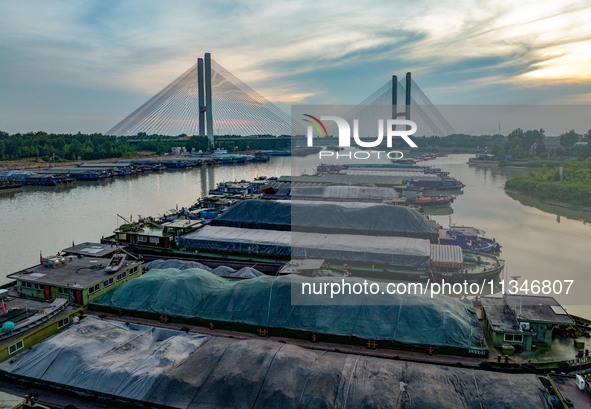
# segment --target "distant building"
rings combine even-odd
[[[481,300],[486,327],[492,339],[493,345],[499,349],[506,345],[512,345],[516,350],[530,351],[533,344],[542,344],[550,346],[552,342],[552,330],[558,325],[575,325],[574,321],[557,301],[551,297],[527,296],[509,296],[505,298],[491,297],[483,297]]]
[[[182,155],[187,154],[187,151],[185,147],[172,147],[171,150],[171,154],[174,155]]]

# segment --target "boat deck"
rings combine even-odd
[[[66,264],[55,268],[49,268],[39,264],[17,272],[7,275],[9,279],[21,280],[29,282],[34,282],[58,286],[65,286],[83,289],[101,281],[113,273],[107,273],[105,270],[109,263],[109,259],[104,258],[65,256]],[[132,260],[128,260],[129,265],[140,264],[142,263]]]
[[[206,327],[174,323],[158,322],[145,318],[108,313],[89,310],[87,314],[98,316],[105,319],[134,323],[142,325],[159,327],[177,330],[181,327],[189,331],[212,336],[224,337],[241,340],[254,339],[261,339],[299,346],[303,348],[324,351],[336,352],[415,362],[460,367],[480,368],[480,365],[486,358],[436,354],[429,355],[428,351],[423,352],[402,350],[384,349],[371,349],[364,347],[339,343],[324,342],[321,340],[315,343],[310,340],[275,336],[268,336],[263,338],[254,333],[240,332],[222,329],[210,329]]]
[[[571,400],[574,408],[591,408],[591,392],[587,391],[581,391],[577,386],[574,377],[557,375],[551,375],[551,378],[558,389],[565,399]]]
[[[15,297],[11,291],[9,296],[5,299],[6,310],[8,315],[11,311],[20,310],[29,311],[21,315],[24,319],[20,321],[15,321],[16,327],[11,333],[3,334],[0,338],[0,348],[3,348],[13,343],[18,338],[25,337],[38,329],[38,327],[46,323],[50,320],[62,319],[68,316],[79,308],[78,306],[68,305],[53,309],[57,305],[50,302],[40,301]],[[44,310],[47,314],[41,314]],[[53,313],[49,310],[55,309]],[[4,313],[0,317],[1,320]]]
[[[485,235],[485,231],[471,226],[451,225],[450,225],[448,230],[456,230],[461,232],[467,235],[472,235],[476,236],[478,235],[483,236]]]

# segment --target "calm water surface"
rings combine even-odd
[[[104,183],[78,183],[74,186],[60,189],[50,188],[30,188],[26,192],[0,195],[0,213],[2,217],[0,277],[38,263],[40,250],[44,255],[52,254],[74,242],[97,241],[104,235],[109,235],[121,222],[117,214],[127,217],[156,215],[179,206],[191,205],[217,183],[226,180],[250,180],[258,176],[280,176],[292,173],[291,158],[278,157],[265,164],[192,169],[118,179]],[[507,261],[508,276],[519,275],[524,279],[572,279],[576,282],[569,295],[555,295],[571,313],[591,317],[591,280],[590,276],[591,256],[591,226],[586,223],[524,205],[508,196],[503,190],[504,182],[511,177],[528,171],[522,169],[478,168],[466,165],[468,156],[455,155],[430,161],[429,165],[441,167],[466,184],[463,195],[458,196],[453,205],[452,223],[475,226],[484,229],[489,237],[495,237],[503,246],[501,257]],[[316,157],[298,161],[297,172],[313,172]],[[447,226],[450,218],[446,216],[432,216],[442,225]]]

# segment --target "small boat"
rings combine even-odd
[[[416,198],[408,200],[409,204],[423,207],[426,206],[448,206],[453,202],[454,198],[453,196],[417,196]]]
[[[252,160],[254,162],[267,162],[270,160],[270,156],[264,153],[260,152],[256,152],[253,157]]]
[[[427,180],[415,179],[412,178],[406,181],[405,189],[410,190],[419,190],[423,189],[428,190],[461,190],[465,185],[460,181],[454,178],[448,177],[444,177],[440,179]]]
[[[124,265],[126,258],[126,254],[124,253],[117,253],[112,256],[112,257],[109,263],[109,265],[103,270],[107,273],[112,273],[116,272]]]
[[[18,183],[11,180],[2,180],[4,181],[0,181],[0,193],[11,193],[18,192],[20,191],[22,187],[22,183]]]
[[[272,185],[269,184],[262,187],[261,190],[262,193],[268,195],[272,195],[278,192],[277,191]]]
[[[459,190],[466,186],[460,181],[454,178],[446,177],[447,178],[443,178],[441,185],[436,189],[443,190]]]
[[[413,165],[417,163],[418,161],[415,159],[411,158],[408,158],[404,159],[392,159],[391,161],[394,163],[405,165]]]
[[[440,229],[440,243],[448,245],[456,245],[461,247],[465,251],[472,253],[492,253],[500,251],[501,247],[499,243],[493,238],[491,239],[474,232],[468,232],[465,230],[451,228],[449,229]]]
[[[492,155],[482,154],[484,155],[477,155],[473,158],[469,158],[468,163],[470,165],[492,166],[495,166],[499,164],[499,161],[495,159],[496,158]]]

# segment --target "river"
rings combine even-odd
[[[292,173],[292,162],[289,157],[274,157],[267,163],[230,166],[208,167],[115,179],[107,182],[77,182],[73,187],[49,188],[27,187],[24,192],[0,195],[0,213],[2,217],[2,259],[0,277],[38,263],[40,251],[43,255],[53,254],[73,243],[94,242],[111,233],[122,221],[117,214],[126,218],[159,214],[176,207],[191,205],[219,182],[227,180],[250,180],[259,176],[279,176]],[[475,226],[485,230],[488,236],[496,238],[503,246],[501,255],[506,261],[508,276],[519,275],[522,280],[544,280],[571,279],[575,282],[569,295],[553,295],[573,314],[591,317],[590,279],[591,253],[591,226],[585,222],[565,217],[565,213],[559,214],[546,212],[513,199],[504,192],[503,185],[508,178],[529,171],[517,168],[493,168],[471,167],[466,165],[468,155],[454,155],[430,161],[424,164],[440,167],[466,184],[463,194],[458,196],[453,205],[452,223]],[[304,170],[309,174],[313,170],[315,158],[298,162],[299,173]],[[449,224],[450,216],[431,216],[444,226]]]

